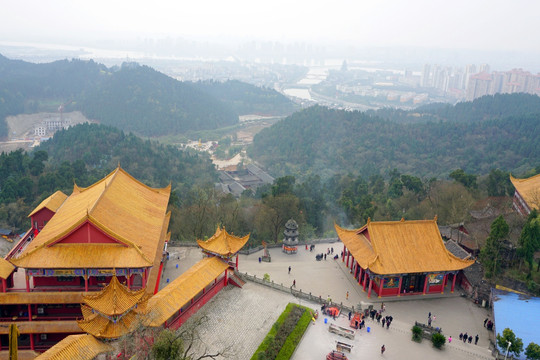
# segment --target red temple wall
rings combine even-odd
[[[87,222],[74,231],[65,238],[59,241],[58,243],[118,243],[114,239],[107,235],[97,228],[88,222]]]
[[[35,222],[36,223],[37,221],[37,229],[40,230],[44,227],[45,223],[49,221],[55,213],[47,208],[43,208],[32,216],[31,218],[32,222],[32,228],[36,228]]]
[[[37,276],[33,278],[34,286],[53,286],[57,287],[68,286],[80,286],[82,282],[84,286],[84,278],[77,276],[71,277],[67,277],[61,278],[68,281],[59,281],[57,277],[52,276],[48,277]]]

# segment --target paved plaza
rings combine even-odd
[[[448,293],[436,298],[431,295],[395,298],[378,298],[368,299],[341,260],[333,260],[328,255],[327,260],[316,261],[315,255],[331,247],[339,254],[344,246],[340,243],[328,244],[318,244],[313,252],[302,249],[295,255],[284,254],[280,249],[270,249],[272,261],[268,263],[257,261],[263,252],[239,256],[239,271],[260,277],[268,273],[272,282],[289,287],[296,281],[296,287],[304,292],[350,306],[367,306],[371,304],[378,310],[384,300],[386,314],[394,317],[389,330],[368,319],[365,324],[370,330],[364,329],[356,333],[353,341],[328,332],[328,327],[331,322],[349,329],[347,314],[343,314],[335,320],[321,316],[306,332],[292,359],[297,360],[325,359],[326,354],[335,348],[337,340],[353,345],[352,353],[346,355],[352,360],[377,358],[390,359],[493,359],[489,350],[488,332],[483,326],[483,320],[490,315],[488,311],[459,296],[459,289],[453,294]],[[199,329],[207,347],[210,351],[229,347],[229,359],[249,359],[288,303],[293,302],[320,310],[320,305],[297,298],[290,294],[248,281],[241,290],[230,285],[203,307],[200,313],[207,315],[210,321]],[[201,249],[193,247],[169,248],[170,259],[164,271],[160,286],[164,286],[202,258]],[[411,342],[411,328],[415,321],[426,323],[429,311],[436,317],[432,326],[441,327],[446,337],[452,336],[453,341],[445,345],[443,350],[434,349],[430,341],[424,339],[421,343]],[[474,337],[477,333],[480,339],[477,345],[460,342],[458,337],[460,332],[466,332]],[[386,348],[384,355],[380,355],[380,347],[384,344]],[[291,274],[287,272],[291,265]]]

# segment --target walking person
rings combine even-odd
[[[384,354],[385,350],[385,345],[382,345],[381,350],[381,355]]]
[[[450,343],[452,342],[452,338],[450,335],[448,341]]]
[[[484,323],[484,327],[486,327],[486,324],[488,320],[488,318],[485,318]]]
[[[293,285],[291,286],[296,287],[296,282],[294,278],[293,283]]]
[[[432,321],[431,317],[428,317],[428,326],[432,327],[431,326]]]
[[[384,328],[386,322],[386,318],[383,318],[382,323],[382,327]]]
[[[288,269],[288,274],[290,274],[291,270],[291,266],[289,266]]]
[[[475,337],[475,345],[477,345],[479,339],[479,335],[477,334]]]
[[[471,344],[472,342],[472,340],[473,338],[471,334],[468,339],[468,343]]]
[[[347,301],[349,297],[349,293],[347,290],[346,295],[346,299]]]

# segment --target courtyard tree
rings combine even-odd
[[[540,249],[540,218],[536,209],[533,209],[529,215],[527,221],[524,226],[521,233],[519,240],[518,254],[522,260],[526,261],[529,269],[529,273],[531,272],[534,260],[534,253]]]
[[[517,357],[523,350],[523,344],[522,339],[517,337],[511,329],[505,328],[502,334],[498,334],[496,337],[497,343],[500,349],[504,349],[504,350],[508,349],[509,353],[514,353]]]
[[[525,350],[525,354],[527,359],[530,360],[540,360],[540,345],[537,344],[531,341]]]

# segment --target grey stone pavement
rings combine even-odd
[[[290,286],[296,279],[296,288],[326,299],[329,295],[333,302],[354,306],[373,304],[377,310],[383,301],[386,309],[385,315],[392,315],[394,319],[389,330],[368,319],[365,324],[370,330],[364,329],[357,332],[353,341],[328,332],[330,322],[349,328],[346,313],[335,320],[321,316],[306,332],[292,359],[297,360],[325,359],[326,354],[335,348],[337,340],[353,345],[352,352],[346,354],[350,360],[379,358],[384,359],[452,359],[460,360],[493,359],[489,350],[489,333],[483,326],[483,320],[490,316],[488,311],[459,296],[459,287],[454,293],[435,297],[431,295],[395,298],[368,298],[341,261],[328,260],[316,261],[315,255],[331,247],[338,253],[342,250],[342,243],[316,245],[314,253],[301,248],[296,255],[283,254],[280,249],[270,249],[271,263],[257,262],[263,251],[239,257],[239,271],[261,278],[266,272],[275,283]],[[248,281],[242,289],[231,286],[227,287],[204,306],[199,313],[208,316],[210,321],[200,327],[200,333],[206,348],[211,351],[228,347],[228,359],[249,359],[288,303],[292,302],[320,310],[320,305],[295,297],[290,294]],[[163,273],[161,287],[165,286],[167,277],[171,281],[203,257],[199,248],[180,247],[169,249],[170,259]],[[443,350],[434,349],[430,341],[424,339],[421,343],[411,342],[411,328],[415,320],[426,323],[429,311],[436,317],[432,325],[441,327],[445,336],[454,339],[451,343],[446,343]],[[477,345],[460,342],[458,337],[460,332],[466,332],[474,337],[477,333],[480,339]],[[383,343],[387,349],[383,356],[379,353]],[[291,265],[291,274],[287,272]],[[348,290],[349,298],[345,298]]]

